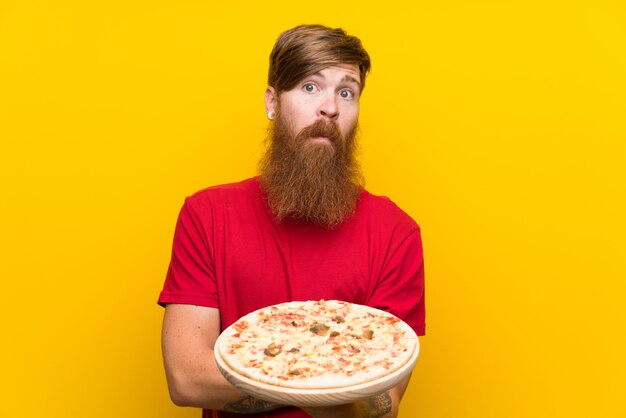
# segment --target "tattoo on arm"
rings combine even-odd
[[[392,400],[391,395],[389,391],[381,394],[368,399],[368,400],[359,406],[360,413],[363,417],[372,418],[379,418],[384,416],[392,411]]]
[[[275,404],[270,402],[258,399],[251,396],[247,397],[237,401],[228,403],[224,405],[224,411],[244,414],[248,414],[264,412],[277,409],[283,406]]]

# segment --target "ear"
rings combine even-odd
[[[269,119],[272,120],[277,111],[276,107],[278,102],[276,92],[274,88],[270,86],[268,86],[265,92],[265,108]]]

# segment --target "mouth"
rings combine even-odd
[[[319,144],[325,144],[332,145],[332,140],[327,137],[323,136],[320,136],[316,137],[309,138],[309,143]]]

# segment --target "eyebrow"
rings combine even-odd
[[[351,82],[357,84],[360,89],[361,85],[360,81],[351,75],[347,74],[345,74],[341,81],[342,82]],[[325,78],[321,73],[320,71],[317,72],[312,74],[311,76],[315,76],[321,78]]]
[[[354,77],[350,75],[346,74],[343,78],[342,81],[347,82],[353,82],[360,86],[361,84],[359,80],[358,80]]]

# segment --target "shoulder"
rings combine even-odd
[[[357,209],[361,213],[357,216],[364,216],[370,220],[388,227],[399,228],[409,231],[419,231],[420,228],[417,222],[407,213],[388,197],[383,195],[375,195],[366,190],[362,190]]]
[[[257,178],[251,178],[237,182],[211,186],[200,190],[186,197],[181,210],[181,217],[190,218],[196,223],[203,224],[210,221],[214,223],[227,218],[231,214],[238,213],[240,214],[251,213],[258,210],[258,207],[262,207],[263,196]]]
[[[248,201],[261,197],[261,189],[257,178],[254,177],[237,182],[230,183],[211,186],[200,190],[192,194],[185,199],[185,204],[194,207],[203,207],[207,205],[224,204]]]

